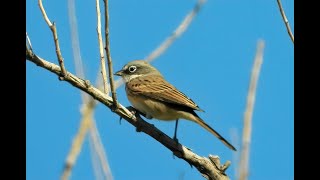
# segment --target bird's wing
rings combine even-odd
[[[141,95],[161,101],[168,103],[170,103],[189,107],[195,110],[202,111],[204,110],[200,109],[198,105],[197,105],[188,97],[162,78],[161,76],[141,76],[143,77],[138,77],[130,81],[126,84],[126,88],[134,95]]]

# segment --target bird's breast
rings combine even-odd
[[[161,120],[175,120],[179,118],[181,118],[180,115],[180,113],[176,110],[167,105],[160,101],[155,100],[150,98],[145,97],[141,95],[133,95],[127,92],[127,95],[128,99],[134,108],[140,111],[150,117]]]

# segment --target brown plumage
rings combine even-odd
[[[225,139],[217,132],[202,120],[193,110],[203,111],[198,105],[183,93],[177,89],[172,85],[164,79],[160,72],[153,67],[149,64],[144,61],[132,61],[125,66],[119,71],[115,74],[121,76],[125,79],[126,83],[126,91],[129,102],[130,101],[134,108],[145,114],[147,118],[155,118],[161,120],[172,120],[183,119],[190,120],[198,124],[207,130],[214,135],[223,142],[226,146],[235,151],[237,150]]]

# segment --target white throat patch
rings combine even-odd
[[[128,82],[133,79],[139,77],[143,76],[143,74],[139,74],[141,75],[127,75],[122,77],[126,83],[127,82]]]

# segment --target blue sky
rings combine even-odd
[[[241,137],[243,118],[250,75],[258,39],[265,39],[264,59],[258,84],[253,119],[249,178],[263,180],[272,179],[276,180],[293,179],[294,155],[294,140],[293,136],[294,120],[294,75],[294,47],[288,35],[280,14],[276,1],[248,0],[240,1],[208,0],[188,29],[166,52],[152,63],[165,77],[170,82],[194,100],[204,111],[197,114],[230,141],[235,131]],[[26,70],[26,116],[27,132],[26,136],[27,180],[50,179],[59,179],[65,159],[79,125],[81,100],[80,91],[69,84],[58,80],[57,76],[27,61]],[[119,126],[118,116],[99,103],[94,115],[108,158],[114,179],[182,179],[186,180],[203,179],[197,170],[178,158],[173,159],[170,151],[147,135],[136,132],[134,127],[125,121]],[[115,71],[133,59],[143,59],[161,43],[176,27],[195,4],[197,0],[187,1],[138,1],[110,0],[110,40],[111,52]],[[85,68],[86,78],[94,83],[99,65],[99,57],[96,30],[95,1],[76,1],[76,7],[81,54]],[[178,135],[180,142],[202,156],[210,154],[219,155],[222,161],[231,160],[231,166],[226,173],[235,180],[235,154],[227,148],[216,138],[196,124],[188,121],[180,121]],[[57,64],[52,35],[41,15],[36,1],[27,0],[26,29],[31,39],[34,51],[39,56]],[[43,2],[50,19],[56,22],[60,44],[66,67],[68,71],[75,73],[69,27],[67,1],[57,0]],[[87,138],[72,173],[71,179],[81,180],[94,179],[88,139]],[[294,30],[294,9],[293,1],[283,0],[282,4],[284,8],[292,30]],[[148,121],[172,137],[174,129],[174,122],[167,123],[155,120]],[[118,100],[125,106],[129,105],[123,86],[117,89]],[[234,145],[240,149],[240,141]]]

